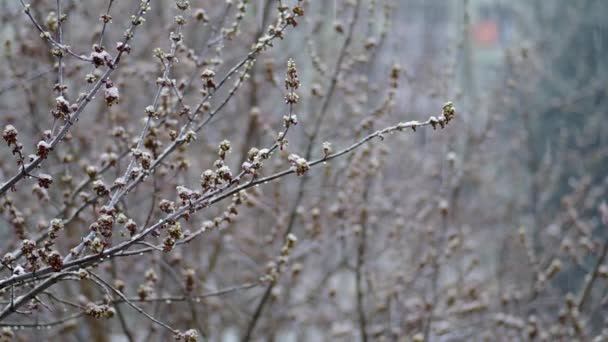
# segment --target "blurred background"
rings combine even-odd
[[[153,173],[119,203],[119,211],[142,227],[165,216],[158,204],[163,198],[178,203],[176,185],[199,190],[202,171],[213,168],[220,142],[227,139],[233,147],[225,162],[236,176],[251,147],[270,147],[289,109],[284,100],[287,60],[293,57],[301,84],[293,110],[299,123],[288,131],[288,146],[263,164],[262,177],[290,167],[287,157],[292,152],[311,160],[323,157],[323,141],[337,151],[382,128],[401,122],[439,116],[445,102],[454,102],[457,116],[445,129],[422,128],[388,135],[334,161],[317,165],[301,177],[292,175],[248,189],[234,214],[230,198],[194,213],[181,227],[197,237],[167,253],[154,249],[142,255],[112,259],[94,269],[110,284],[122,284],[123,292],[151,315],[180,331],[195,329],[203,341],[608,341],[608,44],[608,3],[604,0],[461,0],[189,1],[190,8],[182,13],[171,0],[155,1],[111,79],[120,91],[119,103],[108,107],[100,94],[84,110],[82,116],[37,172],[52,175],[54,182],[48,190],[27,178],[0,198],[2,253],[18,250],[22,239],[36,239],[55,217],[66,222],[55,247],[64,255],[85,236],[107,198],[94,190],[94,180],[110,185],[126,170],[130,150],[143,128],[144,108],[152,102],[163,69],[152,50],[170,51],[169,32],[176,32],[175,15],[183,15],[187,20],[169,77],[175,79],[183,99],[166,87],[160,94],[159,116],[145,135],[144,149],[156,159],[171,142],[171,134],[187,121],[177,108],[183,102],[194,108],[205,92],[200,75],[205,68],[214,70],[217,83],[243,59],[278,16],[278,6],[303,7],[304,15],[265,51],[226,82],[208,102],[214,115],[192,143],[177,149]],[[55,286],[25,311],[5,319],[5,334],[19,340],[112,341],[168,340],[173,335],[112,295],[110,299],[90,281],[65,281]],[[26,156],[35,152],[36,142],[55,124],[50,111],[55,105],[58,63],[18,1],[0,1],[0,124],[16,127]],[[64,40],[78,54],[89,55],[99,39],[113,57],[139,1],[62,1]],[[89,63],[65,56],[66,99],[72,102],[88,87],[84,75],[101,72]],[[56,1],[32,0],[30,9],[34,19],[56,36]],[[8,147],[0,149],[0,183],[17,174],[16,157]],[[105,303],[117,310],[113,318],[99,319],[86,314],[86,303]],[[299,239],[285,264],[279,259],[288,232]],[[111,244],[125,240],[124,229],[117,222]],[[161,248],[166,232],[145,241]],[[106,12],[113,17],[104,32],[99,17]],[[4,304],[10,303],[10,292],[4,289]],[[13,264],[28,267],[24,259]],[[11,274],[4,266],[2,279]]]

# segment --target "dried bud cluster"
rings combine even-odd
[[[178,239],[182,239],[184,235],[181,226],[180,222],[173,222],[165,226],[168,234],[163,241],[163,251],[167,253],[171,251],[175,245]]]
[[[293,59],[289,59],[287,65],[287,72],[285,80],[285,87],[288,92],[285,96],[286,104],[296,104],[299,100],[299,96],[295,91],[299,88],[300,84],[295,63]]]
[[[207,89],[214,89],[216,88],[216,84],[214,80],[215,74],[215,72],[211,69],[205,69],[201,74],[201,78],[203,81],[203,87]]]
[[[111,80],[107,79],[105,82],[104,98],[107,105],[110,107],[115,104],[119,101],[120,97],[118,89]]]
[[[76,109],[75,105],[71,105],[64,97],[65,96],[60,96],[56,98],[55,102],[56,102],[54,110],[51,110],[51,113],[55,118],[63,120],[69,119],[70,113],[74,111]]]
[[[224,161],[227,155],[231,150],[231,146],[230,141],[226,140],[224,140],[219,144],[218,151],[218,156]]]
[[[217,186],[231,182],[233,179],[232,173],[229,167],[225,165],[222,159],[218,159],[214,164],[215,170],[209,169],[204,171],[201,175],[200,183],[202,188],[205,193],[216,188]],[[221,153],[226,153],[223,149]]]
[[[4,127],[3,135],[3,139],[7,142],[8,146],[12,145],[17,143],[18,133],[17,129],[12,125],[8,125]]]
[[[60,271],[62,269],[63,265],[63,260],[61,254],[57,251],[52,251],[46,255],[46,260],[45,260],[48,265],[56,271]]]
[[[93,303],[88,303],[85,309],[85,314],[92,317],[99,319],[103,318],[105,319],[109,319],[115,316],[115,309],[105,304],[100,305]]]
[[[256,176],[257,172],[262,166],[264,161],[270,157],[270,150],[264,149],[251,148],[248,152],[247,156],[247,160],[242,164],[242,168],[244,172],[251,175]]]
[[[46,159],[52,149],[52,148],[51,144],[45,141],[39,141],[36,147],[36,155],[41,158]]]
[[[285,115],[283,118],[283,124],[285,128],[289,128],[292,126],[297,124],[298,123],[297,116],[294,114],[290,114],[292,115]]]
[[[92,183],[92,188],[98,196],[105,196],[109,195],[110,191],[110,190],[105,183],[101,180],[97,180]]]
[[[103,47],[96,44],[94,45],[93,46],[93,51],[90,55],[90,59],[96,68],[106,65],[111,68],[113,67],[113,61],[112,57]]]
[[[184,332],[181,332],[175,335],[175,340],[177,341],[192,342],[196,342],[198,339],[198,334],[196,330],[195,329],[191,329]]]
[[[92,231],[98,233],[107,240],[103,243],[102,249],[110,243],[110,239],[113,234],[112,229],[115,221],[113,216],[108,214],[103,214],[98,217],[96,221],[92,223],[88,228]],[[100,252],[99,248],[93,248],[95,252]]]
[[[441,128],[443,128],[455,117],[456,113],[455,107],[454,106],[452,102],[448,102],[443,106],[442,110],[442,114],[441,116],[437,118],[433,116],[430,119],[430,123],[435,130],[438,124]]]
[[[296,173],[299,177],[300,176],[304,175],[310,168],[310,166],[308,162],[305,158],[301,157],[296,154],[290,154],[288,158],[288,160],[292,166],[292,168]]]
[[[13,145],[12,154],[17,156],[17,165],[24,165],[24,157],[22,153],[23,146],[18,140],[18,130],[12,125],[6,125],[3,131],[3,139],[7,142],[8,146]]]
[[[53,182],[53,177],[47,174],[39,174],[37,177],[38,181],[38,185],[43,188],[49,188],[49,187]]]

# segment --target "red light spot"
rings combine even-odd
[[[496,44],[498,40],[498,27],[495,21],[486,20],[476,25],[474,29],[474,38],[477,45],[487,46],[491,46]]]

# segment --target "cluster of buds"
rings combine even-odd
[[[98,217],[96,221],[92,223],[89,227],[90,231],[96,232],[100,234],[106,238],[110,238],[112,235],[112,229],[114,222],[114,217],[107,214],[103,214]]]
[[[249,150],[247,156],[247,161],[243,162],[242,167],[243,171],[254,176],[256,175],[258,170],[263,166],[263,160],[270,158],[270,150],[266,149],[258,149],[254,147]]]
[[[137,223],[132,219],[128,219],[125,223],[125,228],[129,233],[132,238],[136,233],[137,229]]]
[[[137,294],[140,300],[145,300],[150,297],[153,293],[154,291],[152,287],[148,284],[140,284],[137,290]]]
[[[228,153],[230,153],[231,149],[231,145],[230,141],[226,140],[224,140],[219,144],[218,149],[218,156],[224,161]]]
[[[56,239],[58,235],[59,231],[63,230],[64,229],[64,225],[62,220],[60,219],[52,219],[50,223],[50,227],[49,238],[52,240]]]
[[[201,194],[191,189],[187,188],[183,186],[178,186],[176,187],[178,198],[182,200],[182,204],[186,204],[196,200],[200,198]]]
[[[176,6],[179,10],[184,11],[188,10],[190,7],[190,2],[187,0],[181,0],[176,2]]]
[[[443,106],[442,111],[443,116],[445,119],[446,123],[447,123],[452,120],[455,116],[456,112],[455,108],[452,102],[450,101],[449,101]]]
[[[267,30],[267,34],[263,35],[264,36],[259,37],[256,43],[253,47],[253,51],[252,52],[257,54],[262,52],[269,47],[272,46],[272,40],[277,37],[283,39],[283,29],[278,21],[277,26],[273,25],[269,25]]]
[[[296,27],[298,24],[296,18],[304,15],[304,10],[302,6],[302,2],[303,1],[299,0],[297,5],[293,7],[292,12],[289,11],[289,7],[285,4],[280,4],[278,8],[280,15],[281,20],[285,21],[289,25]]]
[[[60,119],[65,119],[69,118],[70,113],[74,111],[77,107],[77,105],[75,104],[71,104],[62,96],[58,96],[55,100],[55,109],[51,110],[51,113],[55,118]]]
[[[152,162],[152,157],[149,152],[143,151],[137,148],[133,148],[131,151],[132,155],[140,166],[132,168],[130,175],[130,179],[134,179],[138,176],[142,169],[146,169],[150,167]]]
[[[219,179],[223,182],[231,182],[233,178],[232,173],[230,169],[227,165],[223,165],[217,169],[217,179]]]
[[[159,204],[159,209],[163,212],[167,214],[170,214],[174,212],[175,210],[175,203],[166,199],[162,199]]]
[[[216,84],[214,80],[215,74],[214,70],[209,69],[205,69],[201,74],[201,76],[200,76],[203,81],[203,87],[206,89],[214,89],[216,88]]]
[[[183,141],[187,144],[188,144],[196,140],[196,132],[190,130],[186,132],[183,138]]]
[[[49,187],[53,182],[53,177],[47,174],[40,174],[37,176],[38,184],[39,186],[43,188],[49,188]]]
[[[48,28],[51,32],[56,32],[56,31],[58,27],[59,19],[56,12],[54,11],[50,11],[52,12],[49,12],[45,20],[45,23]]]
[[[36,249],[36,244],[34,241],[27,239],[22,240],[21,251],[23,255],[24,255],[27,261],[27,268],[32,271],[38,270],[38,261],[40,258],[39,249]]]
[[[295,235],[290,233],[291,234],[288,234],[286,238],[286,242],[281,251],[281,257],[288,257],[291,252],[295,246],[297,242],[297,238]],[[284,259],[285,260],[280,262],[282,263],[286,263],[287,259]]]
[[[133,26],[137,26],[141,25],[146,21],[143,15],[131,15],[130,20],[131,18],[131,23]],[[132,38],[132,36],[127,38]]]
[[[207,190],[213,189],[217,186],[229,182],[233,181],[233,176],[230,168],[225,164],[223,159],[219,159],[214,162],[215,171],[210,169],[206,170],[201,174],[201,178],[200,183],[204,191],[209,191]],[[224,149],[230,146],[225,144],[223,149],[221,144],[219,151],[220,157],[229,151]]]
[[[364,46],[366,50],[371,50],[377,47],[378,43],[373,37],[368,37],[370,38],[366,39]]]
[[[280,256],[275,261],[271,261],[267,266],[266,274],[261,278],[262,282],[276,283],[281,272],[283,268],[281,267],[286,265],[289,259],[289,256],[293,250],[297,242],[297,238],[293,233],[287,234],[285,243],[281,250]]]
[[[196,330],[194,329],[190,329],[184,332],[180,332],[175,335],[175,340],[177,341],[192,342],[196,342],[198,339],[198,334]]]
[[[153,159],[152,155],[149,152],[145,151],[143,152],[142,152],[137,156],[137,160],[141,166],[143,170],[149,170],[152,165]]]
[[[96,68],[100,67],[101,66],[106,65],[111,68],[112,66],[113,68],[113,60],[111,56],[103,47],[96,44],[94,45],[93,46],[93,51],[90,56],[90,59]]]
[[[23,145],[18,141],[18,130],[12,125],[6,125],[3,131],[3,139],[7,142],[8,146],[14,145],[12,152],[13,155],[17,154],[19,156],[18,163],[20,166],[23,162],[23,158],[21,153],[23,149]]]
[[[54,91],[61,94],[68,90],[68,86],[64,84],[55,83],[53,87],[53,91]],[[74,106],[73,108],[77,107],[73,105]],[[61,51],[60,49],[59,51]]]
[[[200,179],[201,186],[203,190],[207,190],[214,187],[216,184],[217,175],[215,171],[210,169],[204,171],[201,175],[201,181]]]
[[[154,106],[150,105],[149,105],[145,107],[145,112],[147,116],[153,118],[157,118],[159,117],[159,113],[155,110]]]
[[[126,53],[129,54],[131,51],[131,47],[130,45],[123,42],[117,42],[116,45],[117,52],[118,51],[122,53]]]
[[[118,89],[111,80],[107,79],[105,82],[104,98],[107,105],[111,106],[119,101],[120,97],[120,95]]]
[[[437,118],[433,116],[429,119],[431,124],[434,129],[439,125],[442,129],[443,128],[455,117],[456,113],[455,107],[454,106],[452,102],[448,102],[443,106],[442,111],[442,115],[438,118]]]
[[[129,218],[123,213],[119,213],[116,218],[116,223],[123,225],[124,229],[124,230],[121,231],[121,236],[126,236],[127,231],[132,238],[135,234],[137,229],[137,225],[135,221]]]
[[[296,173],[296,175],[301,176],[305,174],[310,168],[310,166],[308,162],[305,158],[301,157],[296,154],[290,154],[288,158],[288,160],[291,164]]]
[[[1,264],[5,266],[7,266],[11,264],[15,261],[15,256],[11,253],[9,252],[4,255],[0,261]]]
[[[36,155],[42,159],[46,159],[52,149],[52,145],[44,140],[40,140],[42,141],[39,141],[36,147]]]
[[[178,32],[170,32],[170,39],[173,41],[177,43],[183,40],[183,34]],[[176,16],[175,20],[178,25],[182,25],[185,24],[185,19],[181,16]],[[175,57],[172,55],[166,55],[167,59],[171,61]]]
[[[180,222],[172,222],[167,225],[167,231],[168,235],[163,242],[163,251],[167,253],[171,251],[175,245],[176,241],[183,238],[184,235],[181,226]]]
[[[286,129],[292,126],[292,125],[296,125],[298,123],[297,116],[294,114],[289,114],[291,115],[287,115],[283,116],[283,124]]]
[[[289,59],[287,65],[287,71],[285,81],[285,87],[288,92],[285,96],[286,104],[296,104],[299,100],[299,96],[295,91],[299,88],[300,84],[295,63],[293,59]]]
[[[54,250],[49,253],[45,255],[45,261],[52,269],[56,271],[60,271],[62,269],[63,265],[63,260],[61,255],[58,251]]]
[[[278,144],[280,150],[285,150],[288,145],[288,140],[286,137],[286,132],[284,131],[277,133],[277,137],[276,140]]]
[[[105,304],[100,305],[93,303],[88,303],[84,311],[86,315],[99,319],[103,318],[108,319],[114,317],[115,313],[115,309]]]
[[[98,253],[96,254],[103,252],[107,244],[107,243],[100,238],[99,237],[95,237],[92,241],[87,241],[87,244],[93,253]]]
[[[16,145],[18,142],[18,130],[12,125],[6,125],[3,131],[3,139],[7,142],[8,146],[12,145]]]
[[[21,250],[24,255],[30,254],[30,253],[34,252],[36,246],[35,242],[31,240],[26,239],[22,241],[22,245]]]
[[[94,83],[98,80],[100,75],[97,73],[87,73],[85,76],[85,81],[90,84]]]
[[[110,193],[110,189],[105,184],[102,180],[97,180],[92,183],[92,188],[98,196],[105,196],[109,194]]]

